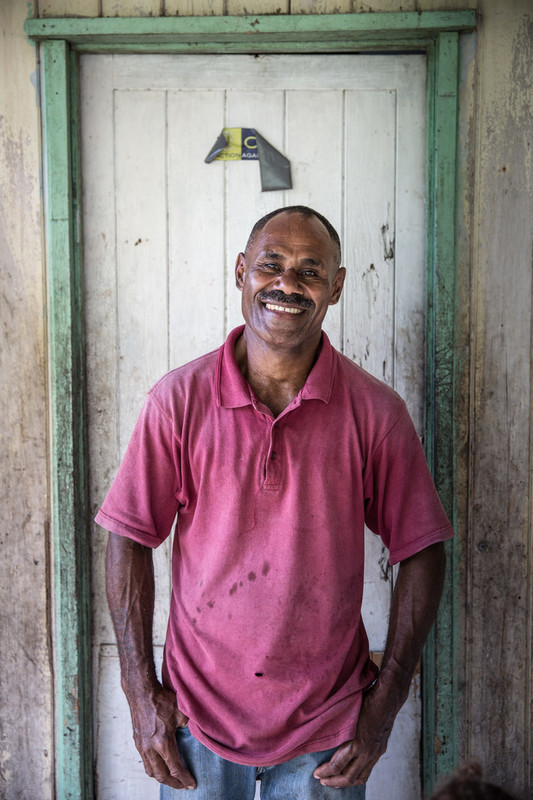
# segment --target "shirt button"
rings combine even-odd
[[[271,455],[271,459],[274,460],[276,459],[277,455],[278,454],[274,451],[272,451]]]

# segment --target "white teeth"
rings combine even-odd
[[[293,314],[298,314],[303,313],[303,309],[293,308],[266,303],[266,308],[270,310],[283,312]]]

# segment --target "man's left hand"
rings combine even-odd
[[[374,766],[386,750],[388,741],[396,714],[391,710],[402,703],[391,702],[390,693],[381,691],[377,684],[365,694],[359,717],[355,738],[344,743],[337,749],[330,761],[318,767],[313,773],[315,778],[319,779],[322,785],[335,788],[344,788],[366,783]]]

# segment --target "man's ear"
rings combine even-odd
[[[334,305],[339,301],[344,283],[345,280],[346,270],[344,267],[340,267],[335,275],[333,282],[332,293],[329,303],[329,305]]]
[[[235,280],[237,288],[241,291],[243,287],[246,269],[246,262],[244,253],[240,252],[238,256],[236,261],[235,270]]]

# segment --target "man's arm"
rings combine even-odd
[[[153,658],[152,626],[154,603],[154,580],[152,550],[126,538],[110,533],[106,561],[106,586],[108,601],[116,634],[121,668],[121,683],[130,707],[135,744],[142,758],[147,774],[160,782],[177,789],[193,788],[197,785],[189,771],[185,768],[178,752],[175,736],[176,729],[187,724],[187,718],[179,711],[174,692],[161,686],[157,678]]]
[[[355,738],[341,745],[330,760],[316,769],[314,775],[324,785],[338,788],[365,783],[378,760],[385,751],[395,718],[407,698],[412,677],[430,629],[436,615],[443,587],[445,564],[444,548],[442,543],[437,543],[401,562],[393,597],[386,647],[382,667],[375,683],[364,695]]]

